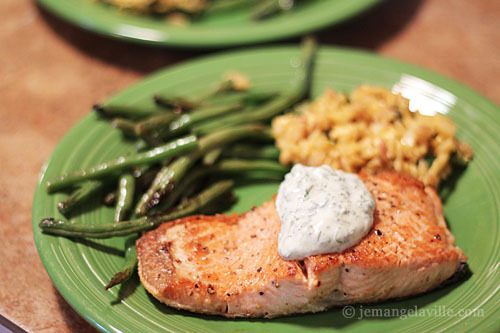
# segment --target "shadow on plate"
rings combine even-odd
[[[138,275],[134,272],[133,276],[126,281],[122,283],[117,287],[116,286],[113,288],[119,288],[118,292],[117,299],[112,302],[111,301],[111,305],[116,305],[127,299],[127,298],[135,293],[140,284],[140,281]]]
[[[463,173],[466,171],[468,164],[457,164],[452,165],[452,171],[447,178],[443,180],[439,186],[438,193],[441,200],[444,205],[447,200],[454,191]]]
[[[103,252],[107,254],[119,257],[124,257],[125,253],[124,251],[107,245],[101,244],[86,238],[70,237],[66,237],[75,243],[78,243],[91,248],[98,251]],[[58,237],[62,237],[60,236],[55,236]]]

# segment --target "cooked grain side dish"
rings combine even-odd
[[[102,1],[113,5],[122,9],[130,9],[138,12],[149,13],[151,12],[156,13],[167,13],[176,10],[180,10],[187,13],[195,13],[201,11],[207,6],[208,2],[207,0],[102,0]]]
[[[301,112],[297,113],[289,113],[274,119],[272,125],[272,133],[281,152],[280,161],[285,164],[300,163],[311,166],[329,165],[333,168],[355,173],[363,170],[370,174],[386,169],[391,169],[412,175],[427,185],[435,186],[451,172],[451,161],[456,158],[468,162],[472,157],[472,148],[455,137],[456,127],[452,120],[440,114],[429,116],[410,111],[408,99],[385,88],[363,85],[354,90],[349,96],[329,89]]]

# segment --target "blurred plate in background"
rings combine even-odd
[[[185,26],[177,26],[169,24],[164,17],[128,13],[95,0],[36,0],[49,11],[82,28],[105,35],[147,44],[186,47],[206,48],[225,47],[271,41],[305,34],[350,18],[370,8],[382,0],[308,0],[302,1],[292,11],[274,16],[261,21],[255,22],[250,19],[248,10],[240,9],[232,11],[214,13],[203,17]]]

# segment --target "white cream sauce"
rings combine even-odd
[[[369,231],[373,224],[373,213],[375,206],[375,201],[362,181],[357,175],[333,169],[326,165],[318,167],[308,167],[297,163],[285,177],[279,188],[276,203],[277,211],[282,223],[278,238],[278,249],[281,256],[288,260],[299,260],[311,255],[340,252],[358,243]]]

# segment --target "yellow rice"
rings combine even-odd
[[[472,150],[468,145],[455,139],[455,124],[448,118],[442,115],[427,116],[409,110],[409,100],[384,88],[361,86],[352,92],[349,97],[329,89],[320,97],[313,102],[300,114],[291,113],[275,118],[272,124],[272,131],[281,152],[280,161],[285,164],[298,163],[313,166],[327,164],[334,168],[357,173],[363,169],[370,174],[383,169],[390,169],[413,175],[427,185],[435,186],[451,172],[450,159],[455,152],[466,162],[472,157]],[[427,161],[431,155],[435,158],[430,166]]]

